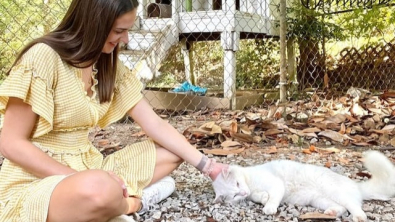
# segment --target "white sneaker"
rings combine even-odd
[[[153,205],[157,204],[163,200],[171,195],[175,190],[175,181],[172,177],[168,176],[167,176],[162,179],[151,185],[150,186],[143,189],[142,200],[141,198],[142,204],[142,209],[137,214],[141,215],[145,213],[149,210],[152,209]]]

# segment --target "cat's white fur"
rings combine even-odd
[[[235,165],[231,165],[223,170],[213,182],[213,187],[216,194],[215,202],[223,202],[236,203],[245,199],[249,199],[256,203],[260,203],[264,205],[263,212],[266,214],[274,214],[281,203],[285,203],[301,205],[309,205],[324,210],[325,214],[340,216],[348,210],[351,214],[354,222],[363,222],[367,220],[367,216],[361,208],[363,200],[373,199],[382,200],[388,200],[395,196],[395,167],[385,155],[377,151],[369,151],[364,153],[364,165],[369,170],[372,175],[371,179],[363,182],[356,182],[345,176],[336,173],[329,169],[324,167],[287,160],[278,160],[259,165],[247,167],[243,167]]]

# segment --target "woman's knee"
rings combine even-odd
[[[122,214],[125,210],[125,202],[123,196],[123,191],[121,186],[108,172],[101,170],[87,170],[72,175],[61,181],[52,193],[48,214],[48,221],[105,221],[115,216]],[[79,215],[75,215],[77,211]]]
[[[108,208],[115,204],[114,207],[118,206],[117,199],[121,200],[123,196],[123,191],[120,183],[113,178],[108,172],[101,170],[90,170],[85,173],[81,172],[81,179],[78,180],[78,183],[80,183],[76,192],[80,195],[82,199],[90,202],[94,208]]]

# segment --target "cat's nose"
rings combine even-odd
[[[244,196],[249,196],[250,194],[250,190],[244,190],[243,193]]]

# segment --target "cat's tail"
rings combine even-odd
[[[382,153],[377,151],[368,151],[363,154],[364,156],[364,166],[371,172],[372,176],[369,180],[359,183],[359,188],[361,192],[363,200],[367,200],[373,199],[378,200],[388,200],[395,196],[395,167],[393,163]]]

